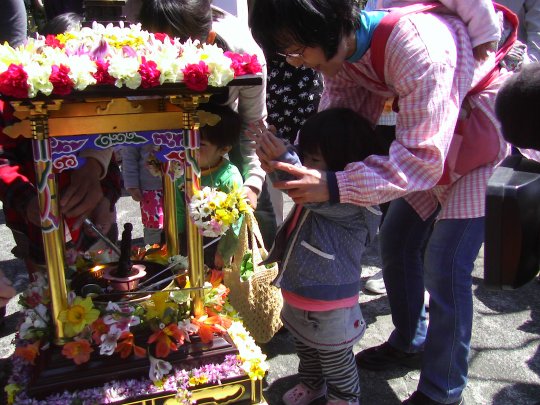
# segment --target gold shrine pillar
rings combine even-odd
[[[67,307],[67,290],[65,274],[64,230],[63,221],[59,207],[59,198],[57,182],[54,173],[49,139],[48,116],[47,106],[45,102],[35,101],[30,109],[30,118],[33,150],[37,189],[45,258],[48,276],[51,301],[51,315],[55,329],[56,343],[59,343],[64,336],[63,324],[58,318],[59,313]]]
[[[198,166],[199,154],[199,122],[196,110],[199,104],[208,101],[210,95],[179,96],[171,98],[171,103],[178,105],[183,109],[182,115],[183,143],[185,150],[186,160],[184,176],[185,182],[185,204],[188,204],[195,191],[200,187],[200,170]],[[189,215],[186,215],[186,233],[188,249],[189,271],[190,287],[203,287],[204,281],[204,257],[202,243],[202,236],[199,229],[191,219]],[[202,290],[195,290],[192,294],[193,304],[192,313],[198,317],[204,313],[204,299]],[[185,211],[188,212],[188,206]]]

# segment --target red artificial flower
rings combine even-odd
[[[56,35],[52,35],[50,34],[46,36],[45,40],[45,44],[50,47],[55,48],[63,49],[66,46],[60,42],[57,38]]]
[[[104,322],[102,318],[98,318],[97,320],[93,322],[90,326],[92,333],[92,338],[94,342],[94,343],[99,345],[101,342],[101,336],[108,333],[109,331],[109,326]]]
[[[153,61],[147,61],[145,57],[142,57],[142,61],[139,67],[138,71],[141,76],[142,81],[141,84],[142,88],[148,88],[155,87],[160,85],[160,80],[159,80],[161,72],[157,68],[157,64]]]
[[[263,70],[258,60],[257,55],[241,54],[236,53],[227,51],[223,54],[231,59],[231,67],[234,71],[234,76],[236,77],[248,74],[254,74],[259,73]]]
[[[149,337],[148,342],[149,343],[157,342],[155,351],[156,357],[162,358],[166,358],[169,354],[171,350],[176,351],[184,342],[185,334],[178,328],[178,324],[172,323],[167,326],[155,332]]]
[[[138,357],[146,357],[146,350],[139,346],[135,345],[134,341],[134,337],[133,333],[129,332],[123,332],[119,339],[115,352],[119,353],[120,357],[124,359],[131,355],[132,351]]]
[[[18,98],[27,98],[29,86],[27,81],[28,75],[23,68],[22,64],[17,65],[13,64],[10,64],[7,70],[0,74],[0,94],[1,94]]]
[[[162,42],[164,44],[167,39],[171,44],[174,43],[172,39],[167,34],[163,33],[154,33],[154,36],[157,40]]]
[[[183,70],[184,78],[184,82],[187,88],[197,91],[203,91],[207,89],[208,85],[209,69],[205,62],[201,61],[197,64],[188,64]]]
[[[36,340],[36,342],[22,346],[18,346],[15,350],[14,355],[20,358],[33,365],[35,364],[35,359],[39,353],[40,342]]]
[[[94,351],[91,347],[90,343],[86,340],[83,339],[67,343],[63,346],[62,353],[67,358],[71,359],[78,365],[82,364],[89,361],[90,357],[90,353]]]
[[[31,291],[30,294],[25,297],[24,300],[26,304],[29,308],[34,308],[41,303],[42,303],[43,299],[43,298],[39,293],[35,291]]]
[[[93,75],[96,80],[98,85],[115,85],[116,79],[109,74],[108,69],[109,65],[109,61],[97,60],[95,62],[97,70]]]
[[[70,94],[73,88],[74,84],[69,76],[70,70],[68,66],[61,64],[59,65],[53,65],[51,74],[49,78],[50,81],[53,85],[53,93],[60,95],[66,95]]]

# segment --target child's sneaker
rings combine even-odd
[[[282,399],[285,405],[307,405],[316,399],[320,398],[326,394],[326,387],[324,384],[321,388],[314,390],[309,388],[302,383],[300,383],[295,386],[289,390],[283,395]]]

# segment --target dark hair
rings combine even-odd
[[[347,108],[331,108],[320,112],[310,117],[299,131],[299,145],[300,154],[320,152],[329,171],[343,171],[346,165],[353,162],[358,162],[373,154],[382,154],[375,137],[375,132],[371,123],[354,111]]]
[[[212,15],[211,0],[143,0],[139,14],[139,20],[143,28],[149,31],[166,33],[172,36],[177,37],[183,42],[190,38],[197,39],[204,43],[212,27]]]
[[[522,70],[509,78],[505,82],[498,92],[496,100],[495,108],[496,116],[500,119],[503,136],[506,140],[517,147],[540,150],[540,129],[538,123],[534,118],[540,111],[540,62],[528,64],[523,66]]]
[[[205,125],[200,128],[201,137],[220,148],[234,145],[239,141],[242,122],[240,115],[228,106],[218,105],[210,103],[201,105],[199,109],[214,114],[218,115],[222,118],[215,126]]]
[[[250,10],[249,23],[254,38],[261,48],[270,53],[282,52],[292,44],[313,47],[321,47],[327,59],[331,59],[337,52],[341,39],[353,32],[359,23],[359,10],[354,0],[256,0]]]
[[[76,28],[80,26],[83,19],[83,16],[79,14],[71,12],[60,14],[49,20],[45,23],[39,31],[41,35],[55,35],[63,33],[71,29]]]
[[[143,0],[139,13],[139,21],[143,28],[151,32],[158,32],[167,34],[179,38],[183,43],[190,38],[205,42],[212,28],[212,22],[224,17],[224,12],[220,9],[211,5],[211,0]],[[215,44],[226,50],[229,50],[224,40],[217,34]]]

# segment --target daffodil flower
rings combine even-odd
[[[63,324],[66,337],[73,337],[79,334],[83,330],[85,326],[92,323],[100,316],[100,311],[94,308],[90,297],[83,298],[79,297],[75,297],[73,303],[66,309],[60,312],[58,318]]]

